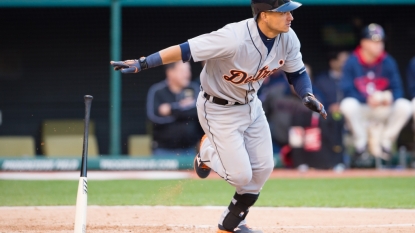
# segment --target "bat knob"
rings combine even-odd
[[[85,95],[84,97],[85,101],[87,99],[91,99],[92,101],[93,97],[94,96],[89,95]]]

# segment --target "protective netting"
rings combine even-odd
[[[96,133],[101,154],[108,154],[109,128],[109,112],[110,8],[0,8],[0,110],[3,116],[0,135],[31,135],[37,138],[36,147],[40,148],[40,125],[46,119],[83,118],[83,95],[90,94],[94,96],[91,118],[96,124]],[[295,11],[292,27],[296,32],[302,44],[302,51],[305,62],[311,65],[314,73],[318,73],[327,68],[326,53],[335,49],[351,50],[357,45],[360,30],[364,25],[374,22],[381,24],[385,29],[387,36],[386,48],[396,59],[401,70],[401,75],[405,77],[405,70],[410,58],[415,55],[413,43],[415,39],[414,13],[415,5],[408,6],[304,6]],[[122,59],[138,58],[172,45],[181,43],[192,37],[218,29],[228,23],[235,22],[251,17],[251,9],[247,7],[205,7],[145,8],[132,7],[122,9]],[[154,83],[164,79],[164,69],[160,67],[137,75],[123,76],[122,83],[122,143],[123,153],[127,153],[127,137],[132,134],[142,134],[147,132],[145,106],[148,88]],[[192,63],[193,75],[194,80],[198,77],[202,66],[198,63]],[[41,154],[39,148],[36,153]]]

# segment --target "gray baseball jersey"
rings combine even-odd
[[[272,144],[270,130],[261,103],[256,94],[264,79],[279,69],[289,72],[295,72],[303,68],[302,56],[300,52],[300,43],[294,31],[290,29],[289,32],[281,34],[277,37],[271,50],[268,55],[268,50],[260,36],[254,19],[250,19],[235,23],[229,24],[219,30],[193,38],[188,41],[194,61],[207,61],[201,73],[201,84],[202,88],[197,101],[197,106],[199,121],[207,137],[201,142],[200,151],[200,160],[204,163],[235,188],[238,194],[258,194],[274,168]],[[221,98],[233,103],[238,101],[239,105],[221,105],[205,98],[203,92],[215,97]],[[220,219],[218,224],[222,224],[230,210],[226,209]],[[245,224],[244,220],[239,224]]]
[[[254,19],[248,19],[240,22],[229,24],[221,29],[208,34],[201,35],[192,39],[188,40],[190,47],[192,56],[194,61],[202,61],[206,60],[207,62],[201,74],[201,85],[208,94],[233,102],[246,103],[252,100],[257,91],[260,87],[264,79],[270,75],[278,69],[281,69],[287,72],[295,72],[299,70],[304,66],[300,49],[300,43],[294,31],[291,28],[288,33],[281,34],[277,37],[269,54],[267,48],[261,40],[256,23]]]

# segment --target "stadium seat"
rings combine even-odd
[[[66,156],[64,157],[78,156],[82,155],[83,146],[84,124],[84,120],[45,120],[42,125],[42,141],[41,146],[43,154],[47,156]],[[89,125],[88,152],[88,156],[97,156],[99,153],[98,148],[98,144],[97,139],[95,135],[95,129],[94,122],[91,121]]]
[[[150,135],[130,135],[128,139],[128,154],[131,156],[149,156],[152,154],[151,145],[152,141]]]
[[[13,157],[21,157],[34,156],[35,154],[35,141],[33,137],[29,136],[1,136],[0,139],[0,156]]]

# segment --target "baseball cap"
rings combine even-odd
[[[373,41],[381,41],[385,40],[385,34],[383,28],[379,25],[375,23],[372,23],[368,25],[362,30],[362,38],[367,39],[369,39]]]

